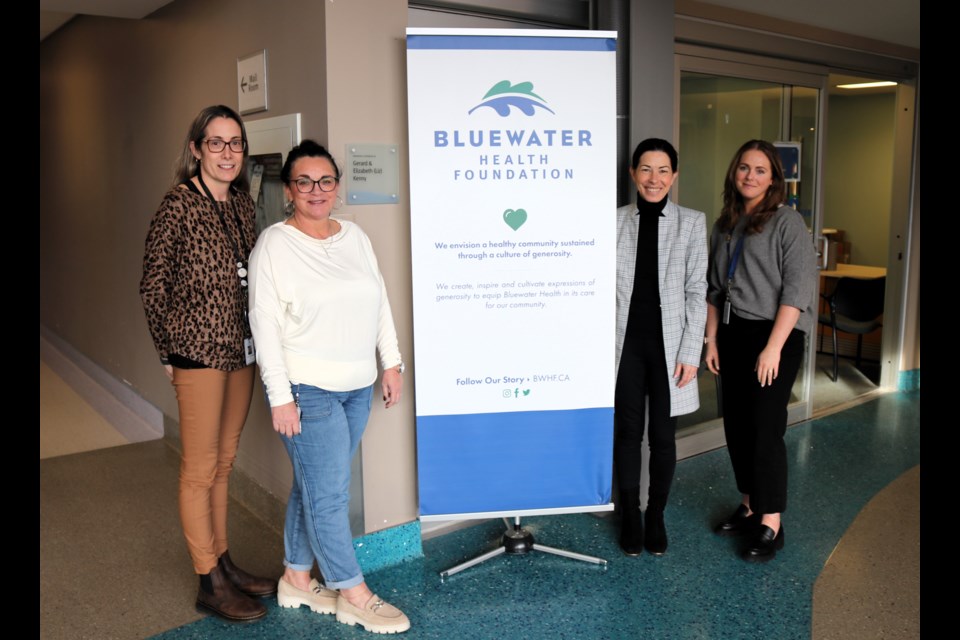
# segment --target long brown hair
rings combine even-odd
[[[191,141],[197,149],[201,149],[201,143],[205,136],[207,126],[213,120],[221,117],[233,120],[239,125],[243,142],[248,142],[245,127],[239,115],[232,109],[224,105],[215,105],[204,108],[196,117],[189,128],[180,156],[175,164],[173,186],[182,184],[198,174],[200,170],[200,163],[190,150]],[[231,183],[231,187],[240,191],[245,191],[249,189],[246,162],[249,155],[249,146],[245,145],[240,171],[236,179]]]
[[[731,231],[746,212],[743,198],[736,186],[736,173],[743,155],[748,151],[754,150],[759,151],[767,157],[771,167],[772,181],[764,197],[751,214],[746,233],[753,234],[761,232],[765,224],[786,200],[786,186],[785,175],[777,149],[772,143],[762,140],[750,140],[742,145],[733,157],[726,174],[723,193],[723,206],[718,223],[722,231]]]

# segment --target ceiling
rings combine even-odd
[[[62,26],[76,15],[91,15],[117,18],[142,19],[173,0],[40,0],[39,6],[40,12],[40,41],[44,39]]]
[[[800,2],[793,0],[769,0],[761,3],[754,0],[705,0],[703,4],[715,5],[859,36],[910,47],[920,50],[920,0],[804,0]]]
[[[709,0],[704,3],[772,17],[920,49],[920,0],[787,0],[768,0],[760,4],[754,0]],[[143,18],[173,0],[40,0],[40,41],[78,14],[136,19]]]

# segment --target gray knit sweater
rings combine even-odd
[[[763,231],[746,237],[730,290],[732,311],[742,318],[774,320],[780,305],[790,305],[802,311],[796,327],[809,334],[817,320],[813,305],[817,274],[815,250],[809,233],[800,214],[791,208],[782,205],[765,225]],[[738,223],[732,233],[722,232],[715,223],[710,238],[710,264],[708,274],[708,301],[721,310],[724,302],[729,261],[749,219],[745,215]]]

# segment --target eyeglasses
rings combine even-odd
[[[203,141],[211,153],[221,153],[228,144],[232,152],[237,153],[243,153],[247,146],[247,140],[236,138],[226,141],[220,138],[209,138],[204,140]]]
[[[328,192],[335,190],[339,182],[339,178],[332,176],[325,176],[318,180],[314,180],[306,176],[302,176],[291,182],[293,182],[300,193],[311,193],[314,189],[314,185],[318,185],[321,191]]]

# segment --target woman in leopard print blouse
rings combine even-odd
[[[276,581],[250,575],[233,565],[228,551],[227,534],[228,481],[250,404],[254,374],[251,332],[247,318],[246,263],[256,238],[254,228],[255,206],[246,188],[245,162],[248,152],[245,129],[238,114],[223,105],[205,108],[192,123],[179,161],[174,182],[152,220],[147,238],[140,292],[151,334],[167,376],[171,379],[178,400],[182,449],[179,483],[179,507],[185,539],[200,583],[196,604],[230,620],[252,620],[267,614],[264,605],[256,598],[276,592]]]

